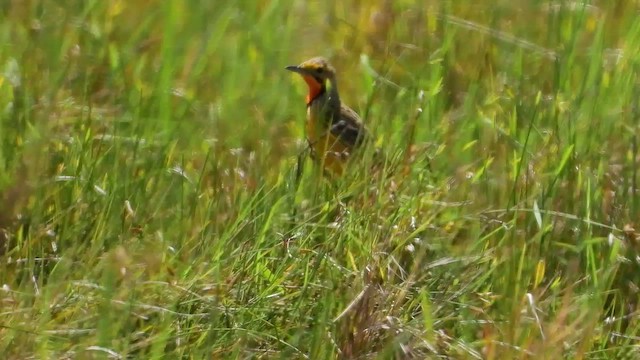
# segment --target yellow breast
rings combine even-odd
[[[328,126],[329,122],[321,118],[320,111],[317,104],[311,104],[307,110],[306,135],[313,152],[314,160],[325,170],[334,175],[340,175],[343,173],[345,164],[347,162],[350,149],[338,138],[332,134]]]

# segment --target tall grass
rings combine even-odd
[[[41,1],[5,1],[0,7],[0,189],[0,352],[7,358],[536,358],[633,358],[638,356],[638,214],[638,169],[640,29],[635,2],[499,1],[267,1]],[[283,69],[317,54],[330,57],[338,71],[342,99],[362,115],[389,160],[383,177],[354,164],[352,176],[328,181],[304,157],[304,83]]]

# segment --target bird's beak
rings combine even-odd
[[[292,65],[285,67],[285,69],[296,73],[303,74],[305,73],[304,69],[296,65]]]

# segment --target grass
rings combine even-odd
[[[639,119],[640,26],[634,1],[580,3],[524,0],[468,2],[446,1],[214,1],[41,1],[7,1],[0,5],[0,307],[0,351],[7,358],[351,358],[614,359],[638,357],[639,209],[637,184]],[[315,55],[329,56],[338,70],[343,100],[362,115],[396,170],[378,178],[355,164],[352,176],[332,181],[324,180],[307,160],[297,180],[298,155],[304,152],[304,82],[283,69]]]

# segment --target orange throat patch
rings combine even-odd
[[[309,92],[306,98],[306,104],[309,105],[317,96],[323,92],[323,84],[319,83],[313,76],[305,75],[303,77],[308,86],[309,90]]]

